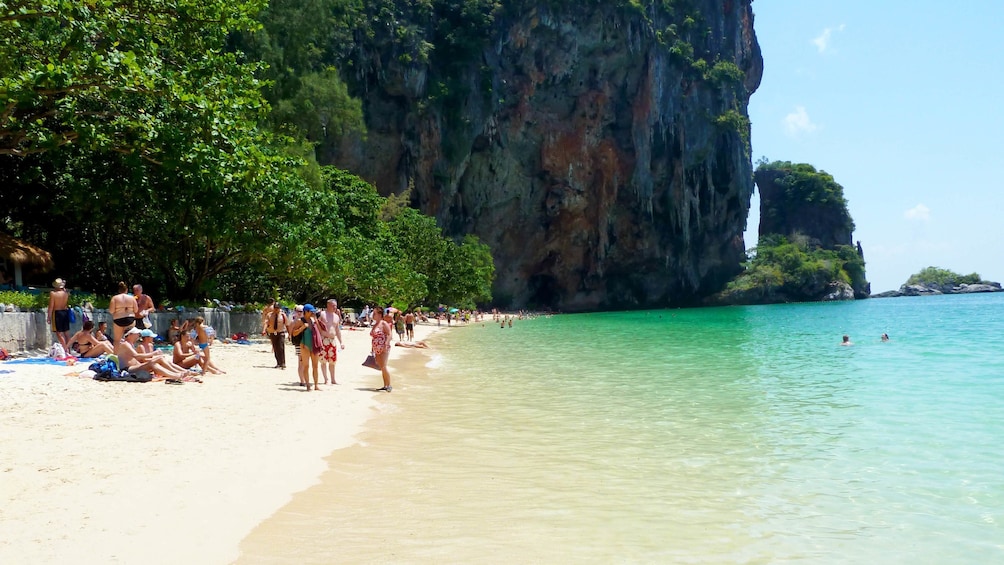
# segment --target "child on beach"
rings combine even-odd
[[[204,318],[200,317],[196,317],[193,321],[194,325],[193,331],[200,355],[203,359],[202,364],[208,372],[220,374],[225,373],[213,364],[210,352],[211,347],[210,338],[206,328]]]

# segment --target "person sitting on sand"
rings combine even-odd
[[[176,318],[171,320],[171,325],[167,331],[167,342],[171,344],[175,343],[179,340],[182,330],[179,324],[181,322]]]
[[[134,327],[127,330],[115,348],[115,352],[118,357],[120,368],[133,372],[141,370],[145,370],[158,375],[179,380],[188,375],[187,371],[174,369],[161,352],[141,353],[137,351],[135,345],[142,331]]]
[[[205,367],[202,357],[194,347],[190,336],[187,332],[183,331],[173,345],[172,362],[176,365],[188,369],[198,366],[205,373]]]
[[[97,330],[94,335],[97,340],[104,342],[109,342],[109,346],[110,346],[114,349],[111,345],[110,339],[107,332],[107,322],[102,321],[97,323]]]
[[[841,346],[852,346],[853,342],[850,341],[850,337],[847,335],[843,335],[842,339]]]
[[[200,317],[196,317],[193,321],[194,325],[194,329],[192,330],[195,334],[196,343],[202,357],[204,357],[204,366],[207,371],[213,373],[221,374],[226,373],[214,365],[210,354],[211,344],[208,330],[204,323],[204,318]]]
[[[71,349],[79,353],[79,357],[84,358],[93,358],[103,355],[112,354],[114,350],[111,345],[107,340],[102,341],[92,334],[94,326],[94,322],[89,320],[83,323],[82,329],[69,338]]]
[[[142,329],[140,335],[140,341],[136,348],[139,353],[157,353],[154,343],[154,340],[157,336],[151,329]],[[166,353],[161,353],[165,358],[165,362],[169,367],[175,371],[184,371],[188,368],[179,365],[170,360],[166,359]]]

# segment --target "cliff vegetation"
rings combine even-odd
[[[869,296],[870,286],[866,279],[865,264],[860,245],[853,247],[851,237],[854,227],[841,186],[826,171],[818,171],[811,165],[786,162],[769,162],[764,159],[759,162],[755,177],[761,196],[761,215],[759,243],[750,254],[743,273],[729,283],[723,291],[712,298],[710,302],[721,304],[755,304],[863,298]]]

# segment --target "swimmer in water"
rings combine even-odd
[[[850,337],[847,335],[843,335],[842,341],[840,345],[843,346],[852,346],[853,342],[850,341]]]

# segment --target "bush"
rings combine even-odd
[[[906,283],[908,285],[926,285],[949,286],[958,286],[962,284],[977,284],[983,281],[981,277],[978,273],[972,273],[968,275],[962,275],[947,269],[930,266],[909,277]]]

